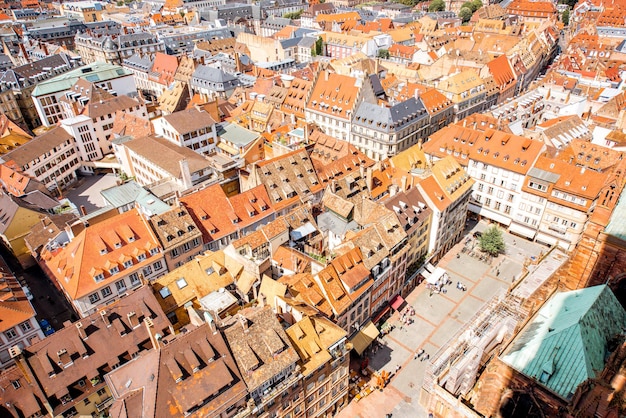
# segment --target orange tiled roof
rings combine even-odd
[[[442,158],[448,155],[452,156],[462,165],[467,166],[469,160],[479,161],[490,165],[499,167],[520,174],[526,174],[542,151],[544,146],[542,142],[511,134],[491,129],[480,131],[456,125],[450,125],[431,135],[429,142],[424,143],[423,148],[426,153]]]
[[[444,95],[434,88],[431,88],[420,94],[420,97],[426,109],[431,115],[453,106],[453,102],[444,96]]]
[[[231,204],[239,220],[237,225],[241,228],[252,224],[273,214],[274,210],[271,205],[271,201],[264,186],[260,185],[251,189],[229,198]]]
[[[0,257],[0,318],[3,318],[0,322],[0,332],[3,332],[24,322],[33,317],[35,313],[31,305],[23,291],[18,281],[12,273],[7,264]]]
[[[178,67],[178,61],[176,57],[165,53],[157,52],[155,56],[153,65],[149,77],[161,84],[168,86],[174,81],[174,76]]]
[[[556,7],[552,2],[544,1],[537,1],[515,0],[506,8],[509,13],[518,14],[529,17],[547,17],[556,14]]]
[[[31,179],[30,177],[16,170],[12,167],[5,163],[0,165],[0,182],[5,189],[11,194],[18,197],[22,196],[26,193],[26,189]]]
[[[131,271],[140,271],[145,266],[155,261],[149,252],[153,249],[159,249],[160,245],[158,240],[142,215],[136,208],[87,227],[82,231],[66,246],[53,252],[42,251],[42,257],[49,270],[70,297],[74,300],[85,296],[107,285],[110,285]],[[132,267],[125,267],[122,262],[127,259],[132,260]],[[98,282],[93,278],[102,273],[103,279]],[[119,273],[110,274],[111,269],[118,267]],[[138,260],[140,255],[146,256],[144,260]]]
[[[181,198],[180,202],[186,207],[203,234],[203,241],[206,243],[225,237],[233,233],[238,229],[238,225],[232,220],[239,219],[230,201],[219,184],[215,184],[202,190]]]
[[[309,135],[309,140],[315,143],[310,156],[311,160],[320,180],[324,184],[333,179],[337,180],[349,175],[356,176],[360,175],[360,167],[366,168],[373,165],[374,161],[372,160],[348,142],[336,139],[317,130]]]
[[[499,57],[487,63],[487,65],[497,84],[501,86],[509,84],[515,81],[515,76],[505,53]]]
[[[357,80],[353,77],[322,71],[314,87],[306,108],[338,118],[350,119],[350,114],[354,109],[360,88],[357,85]]]

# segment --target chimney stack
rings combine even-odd
[[[160,349],[160,345],[159,340],[161,337],[160,335],[154,332],[154,325],[152,319],[148,317],[144,318],[144,323],[148,332],[152,345],[155,350],[159,350]]]
[[[111,326],[111,324],[109,321],[106,310],[103,310],[99,312],[104,323],[107,327]]]
[[[132,311],[127,314],[128,321],[130,325],[133,329],[139,326],[139,320],[137,315],[135,311]]]
[[[87,336],[85,331],[83,328],[82,322],[77,322],[75,325],[82,340],[83,338],[83,340],[87,339]]]

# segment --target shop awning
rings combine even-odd
[[[396,297],[392,299],[391,303],[391,307],[395,310],[398,311],[404,303],[405,302],[401,295],[397,295]]]
[[[537,231],[531,228],[512,222],[510,226],[509,227],[509,232],[516,234],[521,235],[528,238],[532,240],[535,236]]]
[[[354,349],[360,356],[366,348],[379,336],[379,332],[376,326],[371,321],[364,325],[361,329],[351,340]]]
[[[430,276],[431,277],[427,277],[427,282],[431,284],[435,284],[443,277],[446,272],[445,269],[441,268],[442,267],[437,267],[434,271]]]

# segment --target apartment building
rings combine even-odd
[[[101,62],[97,62],[64,73],[37,84],[32,92],[32,99],[42,124],[47,127],[53,126],[63,118],[63,110],[58,100],[75,85],[79,78],[83,78],[101,88],[106,87],[110,93],[114,92],[119,95],[131,95],[136,94],[135,82],[131,72],[116,65]]]
[[[455,117],[455,108],[452,100],[445,96],[435,88],[430,88],[418,94],[424,106],[430,117],[430,120],[427,126],[427,135],[434,133],[453,121]]]
[[[186,207],[202,233],[202,238],[205,249],[215,250],[226,247],[234,240],[246,234],[255,230],[274,219],[275,213],[268,195],[263,185],[258,186],[232,197],[227,197],[220,185],[216,184],[189,195],[180,198],[180,202]]]
[[[13,348],[11,353],[21,373],[13,380],[18,382],[6,388],[10,391],[24,390],[19,402],[33,409],[31,402],[42,406],[43,415],[64,416],[106,414],[114,399],[109,385],[105,380],[105,375],[136,358],[143,353],[157,348],[156,333],[164,338],[171,334],[170,325],[148,287],[144,287],[72,324],[68,322],[66,326],[43,340],[23,349]],[[12,394],[2,393],[2,401]]]
[[[262,185],[266,188],[270,201],[268,202],[278,214],[285,214],[302,203],[319,201],[323,192],[323,186],[317,177],[312,163],[307,151],[303,148],[270,160],[266,160],[255,164],[251,167],[248,173],[240,176],[241,190],[247,190]]]
[[[334,416],[346,406],[348,402],[349,372],[349,352],[346,345],[347,335],[345,331],[329,320],[320,316],[306,316],[285,330],[287,335],[300,358],[299,364],[303,378],[304,394],[306,411],[303,416],[309,417],[322,416]],[[292,418],[296,415],[285,415],[284,418]]]
[[[341,140],[350,141],[351,137],[353,115],[361,101],[374,102],[374,93],[368,78],[362,79],[333,73],[323,70],[318,75],[311,92],[305,108],[305,114],[307,122],[315,123],[327,134]]]
[[[217,141],[216,134],[216,122],[210,114],[204,110],[192,106],[191,108],[173,113],[162,117],[159,121],[161,124],[155,123],[155,132],[162,134],[163,138],[182,147],[186,147],[201,155],[210,155],[215,153]]]
[[[68,242],[56,249],[47,249],[41,253],[42,266],[51,279],[55,281],[78,314],[83,317],[89,316],[102,307],[124,296],[128,291],[141,285],[142,280],[149,281],[168,272],[160,242],[150,227],[146,218],[136,208],[88,226],[74,236],[70,236]]]
[[[249,408],[252,415],[260,418],[301,414],[305,407],[305,400],[303,396],[302,375],[298,363],[299,357],[273,311],[268,305],[263,307],[249,308],[242,309],[223,330],[224,335],[245,383],[252,403]]]
[[[487,90],[484,82],[477,72],[473,69],[468,69],[442,80],[437,84],[437,89],[449,99],[451,100],[454,106],[454,120],[457,121],[464,119],[468,115],[479,112],[485,109],[487,105]]]
[[[107,4],[98,2],[88,1],[77,1],[68,3],[62,5],[61,10],[61,14],[71,19],[86,22],[94,22],[102,20],[102,14],[105,10]]]
[[[77,179],[77,171],[80,167],[80,162],[74,137],[61,127],[55,127],[43,134],[36,137],[12,151],[2,156],[2,160],[7,164],[42,183],[50,191],[56,194]]]
[[[373,311],[370,303],[374,284],[372,276],[366,265],[367,259],[367,253],[363,254],[359,248],[355,246],[336,258],[325,268],[319,272],[315,277],[318,285],[322,290],[333,310],[335,323],[347,332],[349,336],[356,334],[369,319]]]
[[[77,66],[78,63],[66,54],[56,54],[40,60],[10,69],[3,73],[0,79],[0,91],[11,91],[15,98],[19,112],[7,113],[17,124],[22,116],[24,121],[31,129],[40,126],[42,122],[34,103],[31,95],[37,84],[41,82],[66,72]],[[3,100],[10,109],[13,109],[12,100],[7,94],[2,94]]]
[[[429,115],[422,102],[419,98],[412,98],[389,107],[365,102],[360,103],[356,110],[352,125],[352,136],[351,143],[370,158],[379,161],[389,158],[416,144],[427,137],[427,131],[430,119]]]
[[[75,48],[85,64],[101,62],[113,65],[121,65],[125,59],[129,58],[135,54],[139,54],[152,57],[153,58],[157,52],[165,52],[165,47],[164,42],[160,40],[154,35],[148,32],[125,33],[118,36],[105,34],[97,34],[86,32],[84,33],[78,33],[75,38]]]
[[[4,370],[13,360],[9,352],[10,347],[18,346],[21,350],[39,340],[44,338],[44,334],[36,318],[36,313],[34,309],[19,283],[2,257],[0,257],[0,288],[2,291],[0,295],[0,310],[2,317],[2,322],[0,328],[0,368]]]
[[[424,145],[424,152],[437,160],[445,156],[453,156],[458,163],[466,167],[467,172],[475,181],[469,210],[481,217],[484,217],[508,227],[515,215],[520,199],[523,180],[545,148],[543,143],[523,137],[499,131],[490,130],[480,131],[456,125],[451,125],[432,135],[431,140]]]
[[[193,94],[199,94],[204,101],[207,102],[215,98],[221,98],[225,99],[229,98],[236,88],[241,84],[239,79],[232,75],[220,69],[214,68],[204,65],[199,65],[195,70],[190,81],[190,88]]]
[[[215,325],[206,323],[165,339],[155,340],[158,347],[154,350],[144,352],[133,361],[122,366],[107,374],[106,379],[115,400],[110,406],[110,414],[143,417],[204,417],[209,416],[222,417],[233,416],[239,411],[245,411],[247,398],[246,386],[224,339],[220,332],[215,329]],[[139,390],[143,396],[136,396]]]
[[[453,157],[446,156],[431,166],[429,170],[423,173],[423,179],[417,185],[419,192],[426,201],[427,205],[433,212],[428,252],[431,256],[431,260],[435,262],[450,250],[462,237],[466,222],[468,206],[471,197],[474,181]]]
[[[173,188],[182,192],[197,184],[209,183],[218,179],[209,161],[204,157],[188,148],[177,145],[164,138],[151,135],[133,139],[128,136],[118,138],[112,141],[114,152],[124,171],[127,175],[134,177],[136,182],[143,186],[147,186],[159,182],[170,182]]]
[[[180,204],[169,211],[152,216],[149,220],[150,225],[160,242],[162,247],[166,265],[169,271],[174,270],[203,252],[202,239],[202,234],[185,207]]]

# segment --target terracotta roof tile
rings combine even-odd
[[[45,263],[50,272],[71,298],[76,299],[83,297],[99,289],[111,284],[132,272],[140,272],[145,266],[154,262],[155,256],[150,255],[150,249],[160,249],[160,243],[141,214],[135,209],[128,211],[87,227],[63,248],[50,252],[45,250],[41,253],[50,253],[50,259]],[[122,256],[132,257],[133,263],[130,267],[126,267],[119,261]],[[101,271],[103,278],[97,282],[94,277]],[[134,236],[127,236],[123,234],[124,230],[131,230]],[[144,260],[137,258],[141,254],[146,255]],[[114,267],[118,269],[117,273],[110,272]]]

